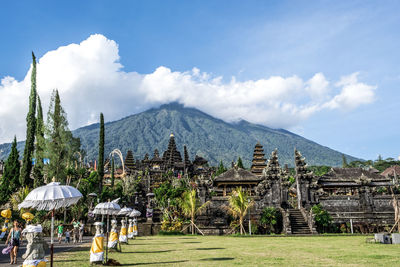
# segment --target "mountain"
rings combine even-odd
[[[293,167],[294,150],[295,146],[305,157],[308,165],[318,165],[341,166],[342,162],[342,153],[316,143],[283,129],[272,129],[261,125],[253,124],[243,120],[237,123],[228,123],[193,108],[188,108],[176,103],[172,103],[151,109],[144,112],[126,117],[117,121],[105,123],[105,150],[106,156],[115,148],[120,149],[125,157],[128,150],[132,150],[135,158],[142,159],[147,152],[152,158],[154,149],[158,149],[161,153],[166,150],[170,134],[174,133],[177,146],[183,155],[183,145],[187,146],[190,157],[193,161],[195,155],[202,156],[208,160],[210,164],[215,165],[221,160],[227,165],[241,157],[246,167],[250,167],[255,144],[259,142],[264,146],[264,150],[267,159],[274,148],[278,148],[278,154],[281,165],[286,163]],[[86,150],[88,160],[97,159],[99,124],[93,124],[73,131],[73,135],[81,138],[82,148]],[[2,144],[0,148],[0,159],[7,157],[11,144]],[[358,159],[346,154],[347,161],[350,162]],[[21,154],[23,142],[21,142],[18,147]]]

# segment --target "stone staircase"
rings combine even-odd
[[[289,216],[291,227],[291,232],[292,234],[311,235],[312,233],[300,210],[298,209],[289,209]]]

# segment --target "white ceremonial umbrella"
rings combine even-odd
[[[116,200],[100,203],[96,205],[93,211],[94,215],[95,214],[107,215],[107,220],[106,239],[106,244],[108,244],[109,228],[109,216],[112,215],[117,215],[118,213],[121,209],[121,207],[116,202],[120,199],[116,199]],[[108,259],[108,245],[106,245],[106,263]]]
[[[134,217],[135,218],[141,216],[141,212],[135,209],[133,209],[131,213],[130,212],[129,217]],[[137,222],[136,220],[136,224],[137,226]]]
[[[31,208],[39,210],[43,210],[52,211],[51,230],[51,267],[53,266],[53,252],[54,220],[54,210],[62,208],[68,207],[77,203],[82,196],[82,194],[75,188],[71,186],[65,185],[61,185],[57,182],[52,182],[46,185],[36,188],[31,191],[24,200],[23,202],[18,205],[18,209],[25,208]]]
[[[133,209],[128,207],[125,207],[123,208],[119,211],[117,215],[126,216],[127,216],[131,213]]]
[[[131,213],[130,212],[129,217],[139,217],[141,214],[141,212],[135,209],[133,209]]]
[[[127,218],[131,212],[132,210],[132,208],[126,207],[126,206],[120,210],[117,214],[119,216],[123,216],[125,217],[125,221],[127,222]],[[129,244],[128,239],[127,240],[127,244]]]

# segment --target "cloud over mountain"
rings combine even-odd
[[[107,120],[113,120],[165,103],[176,101],[190,107],[195,107],[223,120],[232,121],[243,119],[273,127],[292,128],[322,109],[330,109],[350,110],[374,101],[376,87],[358,81],[358,72],[342,77],[338,82],[329,82],[321,72],[306,80],[294,75],[289,77],[272,76],[266,79],[239,81],[234,77],[229,81],[224,81],[223,77],[214,76],[195,68],[185,72],[177,72],[163,66],[158,67],[153,73],[145,74],[125,71],[120,63],[118,44],[102,35],[96,34],[78,44],[72,44],[50,51],[38,60],[37,71],[37,80],[38,92],[47,111],[52,89],[58,89],[72,129],[97,121],[99,112],[103,112]],[[24,79],[19,81],[9,76],[2,78],[0,85],[0,143],[10,142],[15,133],[20,141],[25,138],[25,117],[27,112],[31,70],[29,70]]]

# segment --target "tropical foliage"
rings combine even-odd
[[[190,218],[191,226],[191,233],[194,234],[195,232],[195,227],[197,228],[196,224],[195,223],[195,217],[203,211],[209,203],[209,202],[202,204],[200,202],[196,195],[196,191],[197,190],[193,189],[190,191],[185,191],[182,195],[182,197],[179,202],[184,215],[189,218]]]
[[[281,231],[282,227],[282,215],[279,209],[272,207],[267,207],[265,208],[264,208],[260,219],[260,223],[265,229],[267,234],[274,233],[278,233]]]
[[[227,207],[227,208],[229,212],[234,218],[238,220],[238,225],[240,230],[240,234],[246,233],[245,232],[243,224],[244,220],[249,208],[251,208],[254,204],[254,203],[250,198],[248,192],[244,191],[241,186],[236,188],[236,189],[232,191],[232,193],[229,197],[229,207]]]
[[[23,201],[29,193],[31,191],[28,186],[24,186],[26,187],[20,187],[18,191],[12,194],[11,199],[12,209],[16,211],[18,210],[18,205],[23,202]],[[25,209],[21,209],[20,211],[20,215],[22,215],[25,211]]]
[[[332,223],[332,218],[326,210],[324,210],[320,204],[319,204],[312,206],[312,212],[315,217],[314,216],[316,227],[317,225],[317,231],[321,233],[323,232],[327,232]]]

